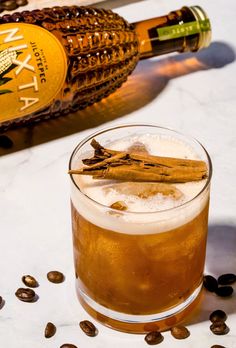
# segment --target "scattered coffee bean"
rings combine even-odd
[[[44,331],[45,337],[46,338],[50,338],[55,335],[56,331],[56,327],[53,323],[49,322],[48,322],[45,328],[45,333]]]
[[[47,278],[50,282],[55,283],[62,283],[64,280],[64,276],[61,272],[57,271],[51,271],[47,273]]]
[[[95,327],[93,323],[87,320],[83,321],[82,321],[79,323],[80,327],[84,333],[88,336],[92,337],[96,336],[98,332],[96,327]]]
[[[221,275],[218,279],[218,284],[223,285],[229,285],[234,283],[235,281],[236,283],[236,275],[231,273],[229,273]]]
[[[210,314],[209,320],[213,323],[216,322],[225,322],[227,318],[227,316],[225,312],[221,310],[216,310],[214,311]]]
[[[224,286],[217,288],[218,289],[214,292],[219,296],[222,297],[226,297],[231,296],[234,290],[233,289],[231,286]]]
[[[33,288],[38,287],[38,283],[35,278],[29,275],[24,275],[22,278],[23,283],[27,286]]]
[[[3,149],[8,149],[12,147],[13,146],[13,142],[12,141],[8,136],[4,135],[0,135],[0,147],[5,148]]]
[[[206,275],[208,276],[204,276],[203,280],[203,284],[206,289],[211,292],[215,292],[217,290],[218,286],[217,280],[212,276],[210,275]]]
[[[5,303],[4,299],[0,296],[0,310],[4,307]]]
[[[161,343],[164,339],[163,335],[158,331],[153,331],[149,333],[144,337],[146,338],[144,338],[147,343],[147,344],[151,345],[155,345]]]
[[[36,296],[35,292],[34,291],[34,290],[27,288],[19,288],[16,292],[15,294],[18,299],[25,302],[33,302],[35,300]]]
[[[215,322],[210,326],[210,330],[216,335],[224,335],[228,333],[229,332],[229,328],[228,327],[225,323],[220,321],[221,322]]]
[[[127,206],[125,202],[121,201],[118,201],[114,202],[114,203],[110,205],[110,208],[122,211],[127,210],[128,207]]]
[[[62,348],[78,348],[78,347],[72,344],[66,343],[67,344],[63,344],[62,346],[59,347]]]
[[[184,339],[190,336],[190,332],[189,331],[186,327],[179,325],[180,326],[175,326],[171,328],[171,332],[172,336],[176,338],[177,339]]]
[[[226,348],[226,347],[219,345],[215,345],[211,346],[211,348]]]

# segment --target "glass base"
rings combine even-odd
[[[176,325],[181,323],[193,310],[196,306],[199,301],[202,283],[194,292],[191,296],[187,298],[184,302],[174,307],[167,311],[156,314],[146,315],[132,315],[124,313],[117,312],[109,309],[97,303],[89,297],[77,287],[77,293],[81,304],[86,311],[94,318],[103,324],[113,329],[120,331],[132,333],[145,333],[156,330],[160,331],[164,331]]]

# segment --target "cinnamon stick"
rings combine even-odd
[[[72,170],[69,171],[70,174],[91,175],[96,179],[106,179],[126,181],[137,182],[157,182],[180,183],[191,181],[197,181],[206,178],[207,174],[207,167],[204,161],[184,159],[167,157],[155,156],[143,153],[142,154],[111,150],[103,147],[93,138],[91,145],[95,150],[94,157],[82,161],[87,166],[80,169]]]

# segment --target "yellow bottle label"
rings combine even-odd
[[[34,25],[22,23],[8,23],[0,25],[0,122],[15,119],[37,111],[50,104],[62,88],[66,78],[67,66],[67,60],[65,52],[59,40],[53,34],[42,28]]]

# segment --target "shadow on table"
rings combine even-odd
[[[236,273],[236,225],[218,224],[220,225],[210,225],[209,227],[206,262],[206,269],[205,273],[216,277],[217,279],[221,274],[228,273]],[[228,315],[236,312],[236,296],[235,292],[230,298],[221,298],[214,294],[209,292],[204,289],[201,295],[200,302],[192,314],[187,323],[189,325],[209,320],[209,316],[211,312],[217,309],[224,310]],[[236,291],[236,287],[233,285],[235,291]]]
[[[178,55],[172,55],[166,58],[144,60],[140,61],[137,67],[126,83],[118,90],[110,96],[102,101],[91,106],[84,110],[55,119],[45,121],[18,129],[10,130],[4,134],[14,142],[12,148],[5,148],[0,144],[0,155],[4,155],[63,137],[68,136],[122,117],[142,108],[154,100],[165,88],[170,80],[193,73],[205,70],[222,68],[226,65],[232,63],[235,59],[235,53],[231,47],[226,43],[222,42],[214,42],[208,48],[196,53],[189,53]],[[161,116],[157,115],[157,122]],[[214,86],[214,79],[211,84]]]

